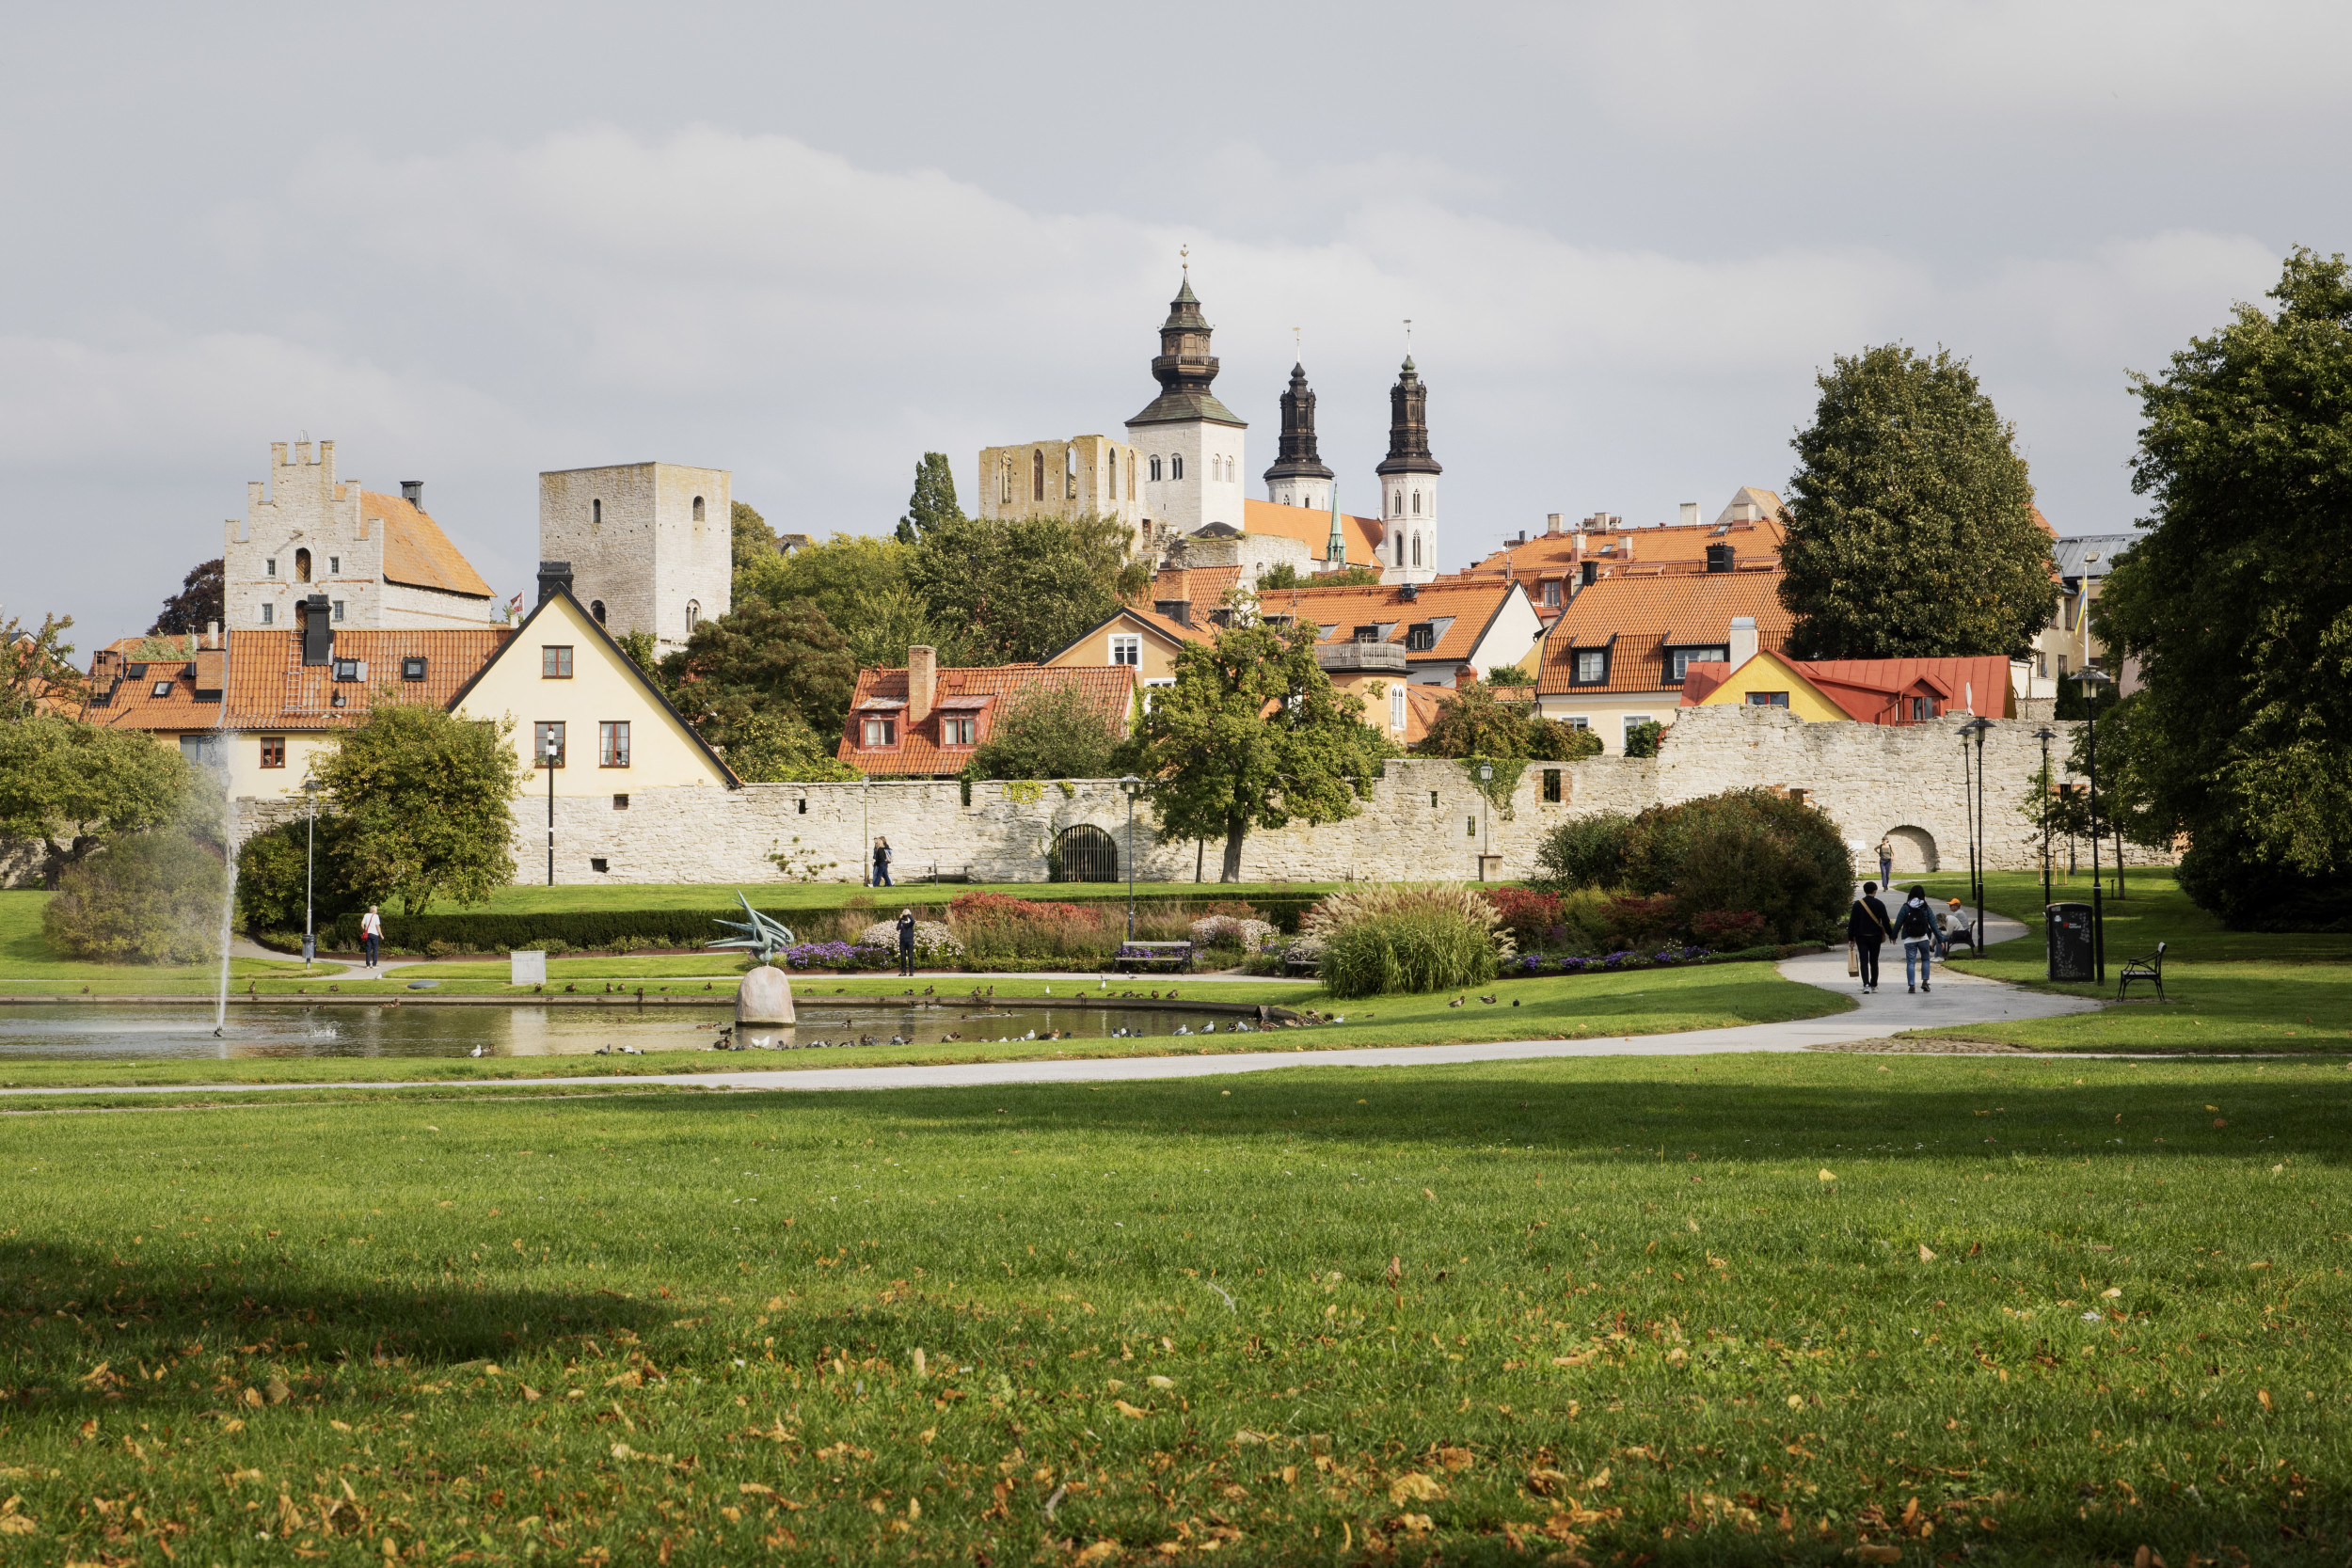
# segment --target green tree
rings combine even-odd
[[[715,746],[736,744],[735,728],[758,713],[792,713],[818,736],[839,736],[858,671],[845,639],[822,611],[807,599],[793,598],[775,606],[757,601],[732,609],[726,615],[698,624],[685,648],[663,657],[660,672],[683,715]]]
[[[1038,659],[1066,645],[1110,615],[1125,596],[1140,593],[1150,580],[1150,564],[1128,557],[1129,532],[1115,517],[1093,516],[1081,518],[944,519],[935,522],[906,558],[907,585],[922,597],[936,623],[966,629],[966,661],[979,665]]]
[[[24,718],[46,706],[54,712],[61,705],[80,705],[86,681],[72,661],[72,645],[63,641],[63,634],[73,625],[72,618],[47,615],[37,631],[26,627],[17,616],[0,622],[0,723]]]
[[[908,513],[899,518],[895,535],[899,544],[917,545],[939,526],[962,520],[948,457],[943,452],[926,452],[916,465],[914,488],[910,499]]]
[[[1787,508],[1781,599],[1797,620],[1791,645],[1814,658],[2022,655],[2051,618],[2057,598],[2048,535],[2035,518],[2026,465],[2014,450],[2014,428],[2001,419],[1966,363],[1940,350],[1931,358],[1896,343],[1835,359],[1833,371],[1817,378],[1821,391],[1814,421],[1791,441],[1800,460]]]
[[[56,894],[42,911],[44,934],[53,945],[74,957],[106,962],[179,963],[216,960],[227,875],[222,860],[199,844],[174,832],[132,832],[110,841],[101,851],[62,872]]]
[[[2271,309],[2241,303],[2222,328],[2175,353],[2164,375],[2133,377],[2144,416],[2133,484],[2153,502],[2145,535],[2116,562],[2094,609],[2094,628],[2114,657],[2137,660],[2138,689],[2123,702],[2112,746],[2105,702],[2100,724],[2102,797],[2114,778],[2126,803],[2191,837],[2179,875],[2185,892],[2233,925],[2306,925],[2352,921],[2352,560],[2344,549],[2344,518],[2352,512],[2352,277],[2344,260],[2297,248],[2284,262]]]
[[[1295,562],[1281,562],[1267,569],[1259,577],[1257,585],[1261,592],[1299,588],[1302,584],[1302,579]]]
[[[1651,720],[1627,726],[1624,733],[1624,755],[1629,758],[1649,758],[1657,756],[1665,727],[1659,721]]]
[[[777,587],[787,563],[774,532],[766,524],[763,515],[746,502],[736,501],[731,504],[732,557],[731,604],[738,606],[753,601],[774,602],[781,596]]]
[[[396,896],[408,914],[422,914],[438,899],[476,905],[514,879],[510,842],[512,806],[531,775],[514,744],[514,722],[462,720],[434,704],[381,703],[312,763],[312,774],[333,802],[335,856],[346,894],[358,903],[376,904]]]
[[[167,597],[147,634],[151,636],[174,636],[205,631],[208,626],[224,622],[225,584],[224,559],[218,557],[197,565],[186,574],[180,593]]]
[[[1312,577],[1307,585],[1317,587],[1339,587],[1377,586],[1381,581],[1381,573],[1377,568],[1362,565],[1347,566],[1338,572],[1327,572]]]
[[[1425,736],[1412,748],[1419,754],[1454,758],[1486,757],[1565,762],[1599,753],[1602,745],[1593,732],[1537,716],[1526,704],[1500,701],[1493,685],[1475,681],[1445,697]]]
[[[979,779],[1096,779],[1113,776],[1121,742],[1098,707],[1077,690],[1065,689],[1029,690],[1015,696],[993,721],[989,739],[975,752],[969,776]]]
[[[814,782],[854,782],[862,774],[837,758],[838,730],[830,739],[812,729],[795,711],[769,708],[749,713],[730,727],[731,739],[722,753],[729,765],[747,783]]]
[[[113,837],[177,823],[193,786],[193,769],[176,750],[161,745],[146,732],[106,730],[55,714],[31,714],[0,723],[0,836],[40,841],[47,853],[47,875],[53,886],[59,872]]]
[[[1279,828],[1294,820],[1327,824],[1353,816],[1371,795],[1380,755],[1375,733],[1363,723],[1361,700],[1334,687],[1314,658],[1315,628],[1256,626],[1222,630],[1211,644],[1188,643],[1177,652],[1173,686],[1155,689],[1143,720],[1137,770],[1149,779],[1152,810],[1163,839],[1222,839],[1224,846],[1220,881],[1238,881],[1245,835],[1253,828]]]

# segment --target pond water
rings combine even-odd
[[[724,1007],[660,1008],[407,1005],[231,1006],[223,1037],[215,1037],[210,1006],[33,1006],[0,1007],[0,1059],[89,1059],[527,1056],[710,1049],[733,1025]],[[1233,1031],[1234,1017],[1200,1011],[935,1002],[916,1006],[861,1005],[804,998],[796,1028],[746,1027],[739,1036],[746,1050],[809,1049],[872,1043],[1168,1037]]]

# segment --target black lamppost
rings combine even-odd
[[[1482,828],[1481,851],[1479,863],[1480,880],[1485,880],[1486,869],[1486,862],[1491,855],[1491,800],[1488,787],[1494,776],[1492,764],[1482,762],[1478,771],[1481,783],[1482,805]]]
[[[1134,822],[1135,803],[1143,787],[1142,781],[1133,774],[1120,778],[1118,784],[1128,801],[1127,857],[1129,897],[1127,919],[1127,942],[1134,942],[1135,910],[1135,859]]]
[[[2040,814],[2042,839],[2041,856],[2045,909],[2053,899],[2049,822],[2049,804],[2053,783],[2050,772],[2050,744],[2057,733],[2045,723],[2033,733],[2041,743],[2042,762],[2041,780],[2042,797]]]
[[[2105,978],[2103,908],[2100,859],[2100,816],[2097,792],[2095,713],[2097,690],[2110,679],[2104,672],[2087,666],[2079,674],[2085,704],[2087,729],[2087,765],[2093,886],[2093,941],[2095,978],[2103,987]]]
[[[314,895],[315,808],[319,783],[307,778],[301,787],[307,796],[309,811],[306,847],[306,918],[304,942],[304,960],[307,974],[315,957]]]
[[[1974,945],[1977,952],[1981,954],[1984,939],[1984,774],[1983,751],[1985,736],[1994,726],[1988,719],[1979,715],[1961,727],[1964,746],[1969,738],[1973,738],[1976,752],[1976,789],[1972,813],[1971,876],[1977,912]]]
[[[554,772],[560,752],[560,743],[555,730],[551,728],[548,731],[545,746],[545,764],[548,781],[548,861],[547,886],[553,887],[555,879],[555,781]]]

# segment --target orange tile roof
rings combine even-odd
[[[404,498],[361,491],[362,519],[380,519],[385,529],[383,577],[389,581],[485,599],[495,596],[490,587],[428,515]]]
[[[1605,578],[1582,589],[1554,623],[1543,644],[1537,689],[1545,695],[1590,692],[1645,692],[1677,690],[1665,656],[1668,646],[1724,645],[1731,619],[1741,614],[1756,618],[1759,649],[1780,652],[1788,639],[1794,620],[1779,601],[1780,571],[1708,573]],[[1571,684],[1571,651],[1608,648],[1607,679],[1596,687]]]
[[[1776,564],[1786,532],[1775,513],[1764,520],[1688,526],[1677,524],[1645,528],[1586,531],[1583,553],[1578,555],[1574,530],[1538,535],[1521,543],[1509,543],[1468,569],[1476,573],[1500,572],[1509,567],[1515,575],[1538,578],[1570,575],[1583,560],[1593,562],[1604,576],[1630,566],[1677,563],[1705,565],[1708,545],[1732,545],[1739,565],[1769,561]]]
[[[195,699],[198,653],[185,651],[186,638],[135,637],[119,638],[93,654],[84,717],[98,727],[167,733],[208,730],[215,728],[220,709],[217,700],[199,703]],[[167,657],[146,657],[167,643],[175,650]]]
[[[1470,657],[1516,587],[1500,579],[1469,580],[1457,578],[1441,578],[1421,586],[1413,599],[1406,599],[1403,585],[1262,590],[1258,603],[1262,618],[1283,616],[1334,629],[1323,641],[1347,640],[1359,626],[1387,626],[1383,641],[1402,643],[1412,625],[1439,622],[1432,649],[1408,654],[1408,663],[1459,662]]]
[[[1325,560],[1330,532],[1330,512],[1245,499],[1243,527],[1248,533],[1279,535],[1306,543],[1315,561]],[[1342,513],[1340,522],[1348,565],[1376,565],[1378,551],[1387,535],[1382,520]]]
[[[334,682],[332,665],[302,665],[300,632],[294,630],[240,630],[230,633],[220,728],[237,731],[313,731],[349,728],[360,722],[376,702],[422,703],[447,707],[515,633],[512,627],[486,626],[476,628],[337,631],[331,647],[334,658],[359,660],[365,667],[364,679]],[[426,658],[426,679],[412,683],[402,679],[402,659],[413,657]]]
[[[932,713],[917,725],[905,723],[908,681],[905,668],[861,671],[837,755],[840,761],[869,774],[935,776],[959,774],[990,735],[994,719],[1010,697],[1034,691],[1077,691],[1120,736],[1127,733],[1136,689],[1135,669],[1127,666],[1043,667],[1028,663],[993,667],[944,668],[935,671]],[[959,712],[977,718],[975,745],[940,745],[939,715],[961,702]],[[896,715],[897,741],[890,747],[867,748],[861,744],[863,717]]]
[[[1165,566],[1155,573],[1149,595],[1153,604],[1172,602],[1192,605],[1191,612],[1197,622],[1207,622],[1210,612],[1219,608],[1225,593],[1240,581],[1243,570],[1237,566],[1188,568]]]
[[[1053,667],[1066,653],[1116,621],[1125,619],[1175,643],[1192,642],[1206,643],[1213,641],[1213,630],[1200,626],[1187,626],[1149,608],[1135,604],[1124,604],[1109,617],[1082,633],[1062,648],[1037,662]]]

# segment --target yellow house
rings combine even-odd
[[[1213,631],[1190,626],[1155,611],[1123,604],[1119,610],[1063,648],[1039,660],[1045,667],[1127,666],[1136,669],[1138,684],[1149,687],[1172,684],[1176,652],[1187,642],[1207,643],[1213,641]]]
[[[1749,705],[1779,707],[1806,721],[1847,721],[1851,715],[1805,676],[1794,663],[1774,652],[1759,651],[1733,670],[1725,663],[1696,663],[1686,667],[1685,686],[1679,705]]]

